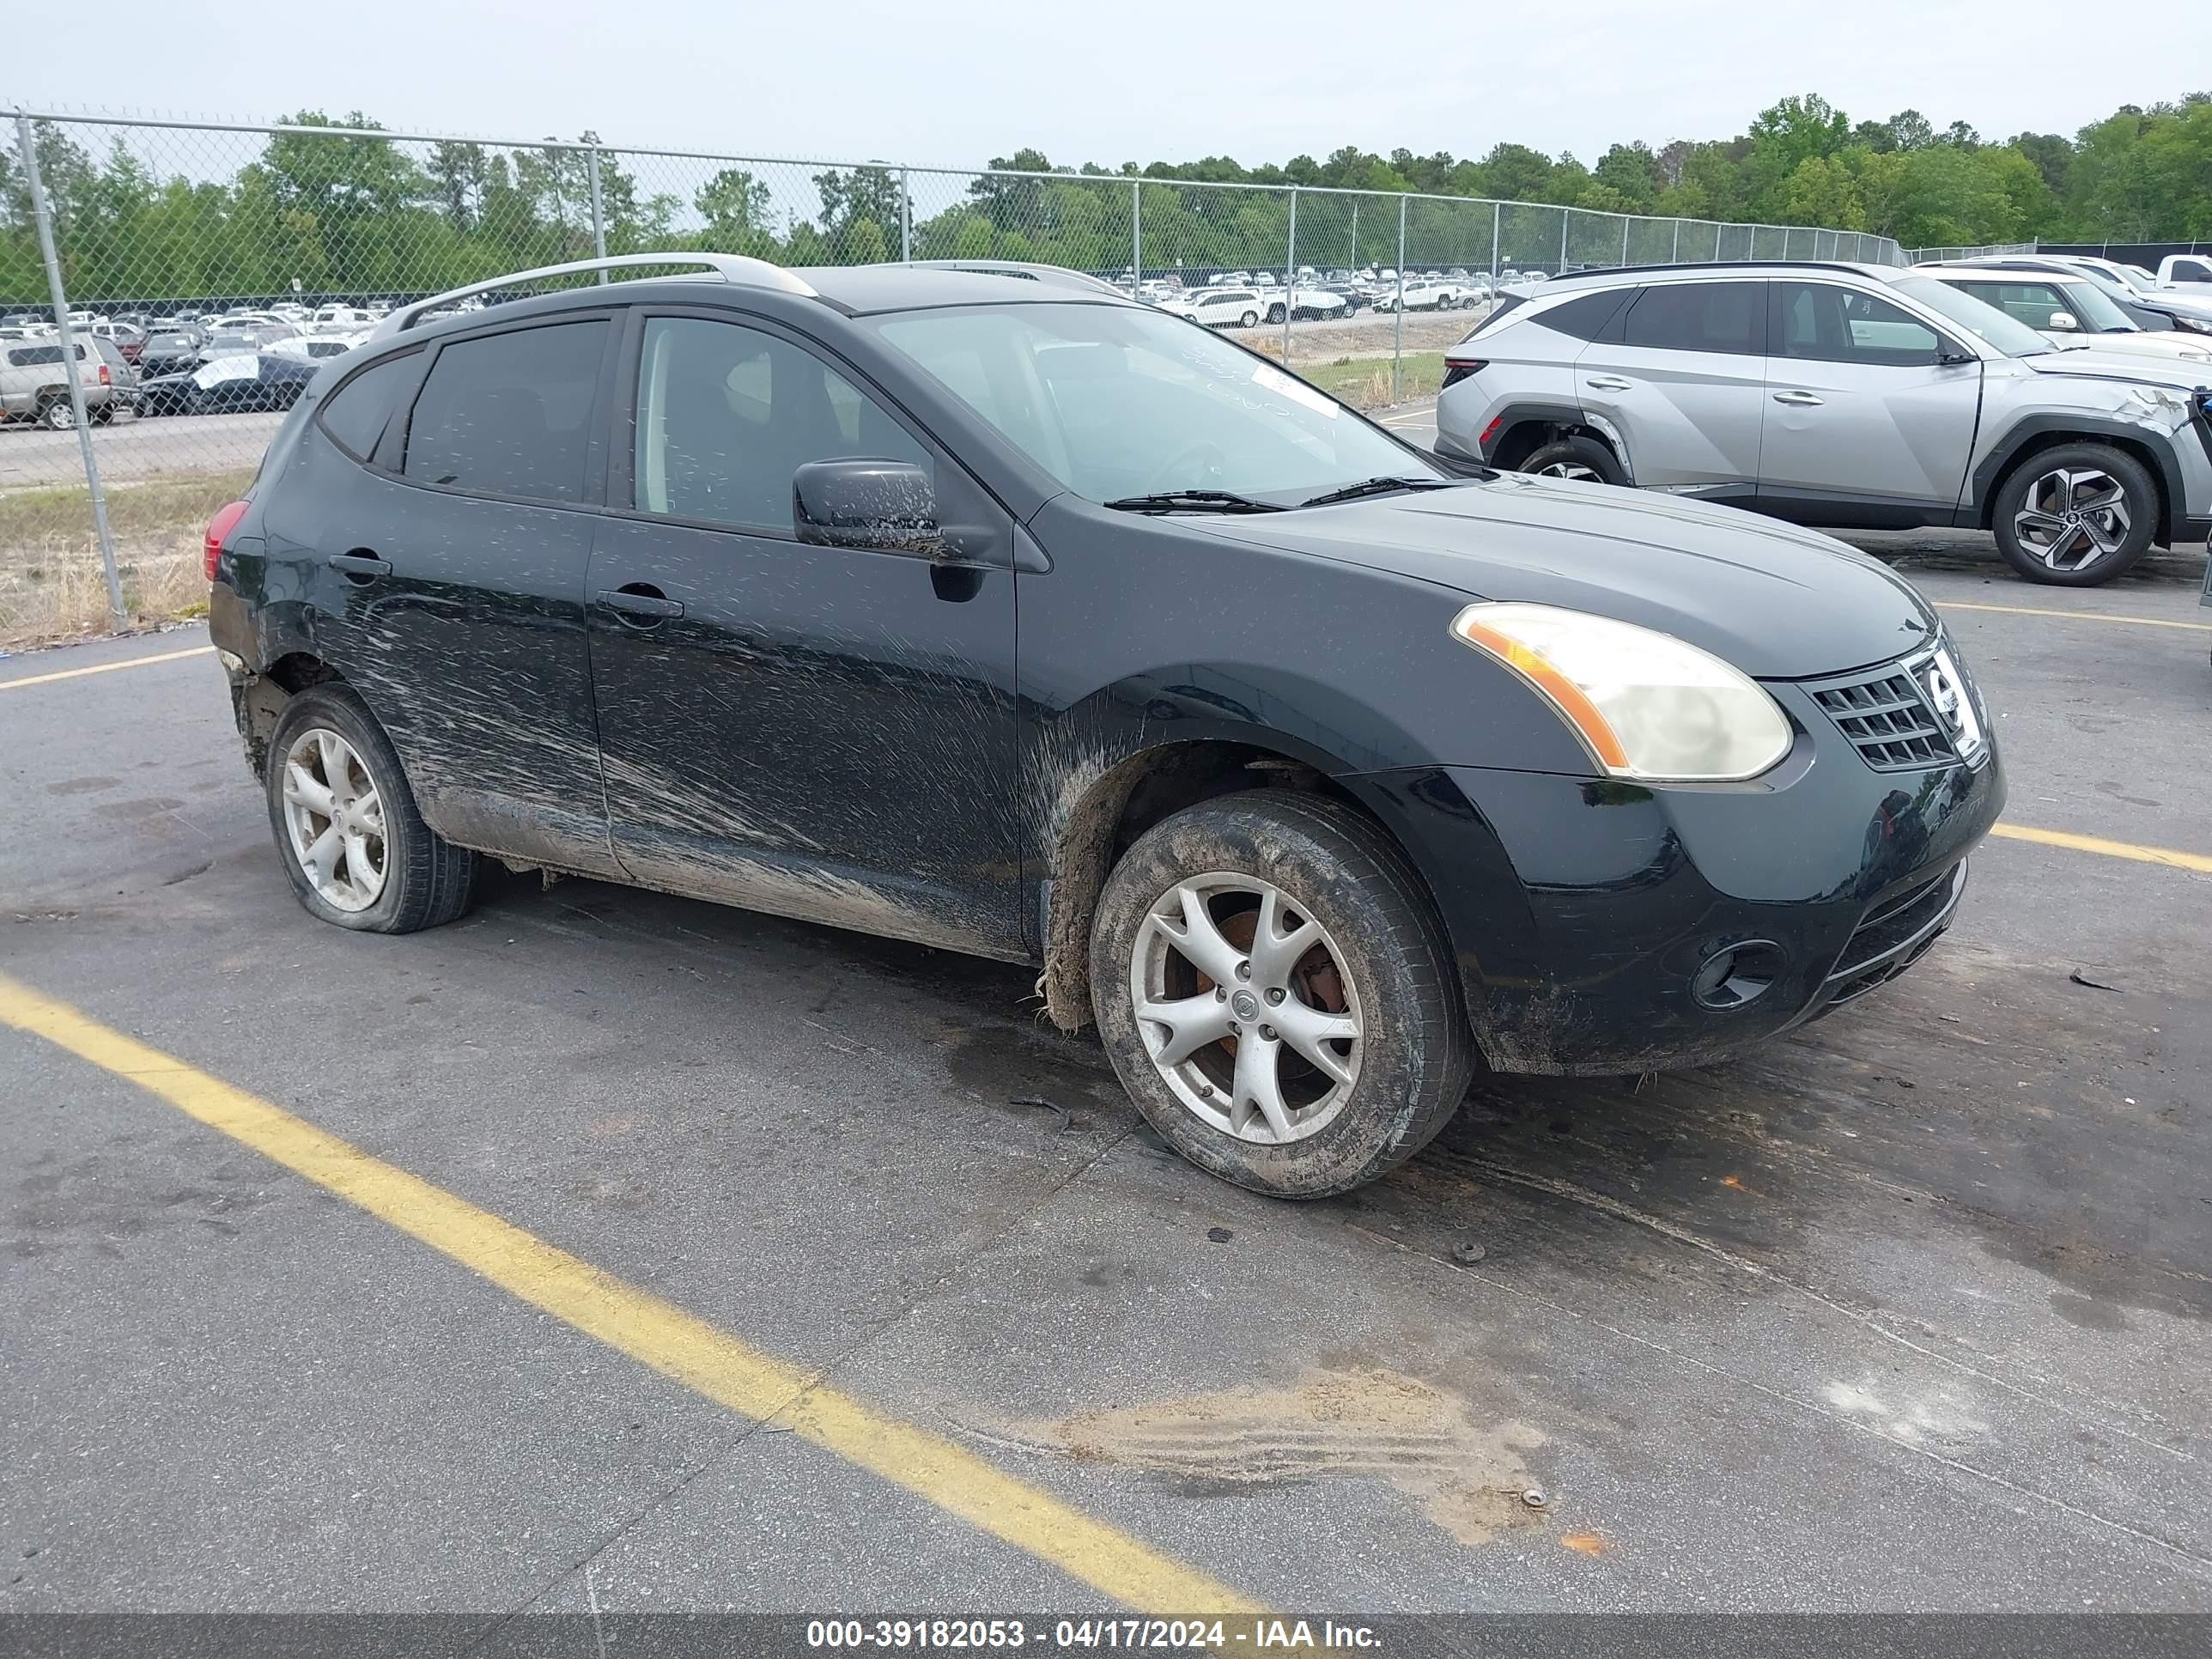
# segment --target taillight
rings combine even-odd
[[[224,542],[247,511],[248,502],[242,500],[231,502],[220,509],[211,520],[206,532],[204,546],[204,576],[210,581],[214,580]]]
[[[99,367],[98,375],[100,386],[106,386],[112,385],[110,367],[104,362]]]
[[[1466,361],[1448,361],[1442,382],[1443,388],[1448,388],[1473,375],[1487,366],[1486,360],[1469,360]]]

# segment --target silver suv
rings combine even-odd
[[[1927,276],[1868,265],[1790,264],[1679,265],[1578,274],[1505,301],[1449,354],[1437,417],[1441,453],[1496,466],[1699,496],[1822,527],[1975,526],[1991,530],[2007,562],[2033,581],[2089,586],[2121,574],[2154,544],[2205,539],[2212,526],[2212,374],[2195,362],[2118,356],[2092,349],[2063,351],[2014,319]]]
[[[74,423],[74,410],[68,394],[64,344],[54,336],[0,340],[0,421],[32,420],[53,429],[68,430]],[[100,422],[110,419],[117,409],[131,407],[129,389],[121,382],[126,375],[133,386],[136,380],[118,353],[112,363],[100,348],[107,343],[82,334],[73,336],[66,352],[75,359],[84,404],[90,418]]]

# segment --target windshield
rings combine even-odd
[[[2042,335],[2002,312],[1935,278],[1921,276],[1898,279],[1891,286],[1952,321],[2009,357],[2025,357],[2048,354],[2054,349]]]
[[[1437,468],[1306,384],[1206,331],[1158,313],[1103,306],[1049,303],[893,314],[875,325],[884,341],[920,367],[1065,487],[1096,502],[1184,489],[1228,491],[1255,498],[1308,495],[1380,475],[1442,478]]]

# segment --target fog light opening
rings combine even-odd
[[[1715,1011],[1734,1010],[1748,1005],[1766,993],[1781,975],[1784,958],[1779,946],[1769,941],[1750,941],[1726,947],[1708,957],[1692,978],[1691,990],[1699,1006]]]

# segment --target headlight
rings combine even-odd
[[[1747,779],[1767,770],[1789,752],[1791,728],[1773,700],[1753,681],[1715,656],[1666,634],[1594,615],[1529,603],[1475,603],[1463,608],[1450,624],[1453,635],[1511,669],[1551,703],[1602,769],[1614,777],[1654,781],[1724,781]]]

